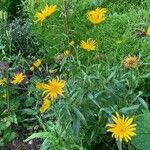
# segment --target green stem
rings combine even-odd
[[[37,120],[38,120],[40,125],[41,125],[44,130],[45,131],[46,131],[46,127],[43,122],[43,121],[40,116],[36,115]]]
[[[117,144],[119,150],[123,150],[122,145],[122,141],[118,141]]]

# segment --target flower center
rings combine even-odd
[[[56,86],[51,86],[53,85],[49,86],[49,90],[52,92],[57,92],[58,91],[58,87]]]
[[[129,64],[133,65],[135,62],[135,60],[131,60],[130,59]]]

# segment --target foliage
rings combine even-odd
[[[150,4],[148,0],[126,1],[120,0],[115,2],[94,0],[72,0],[72,1],[46,0],[39,1],[35,0],[20,1],[22,10],[18,19],[13,13],[13,19],[8,17],[10,12],[3,9],[0,14],[0,48],[1,53],[0,56],[0,83],[3,83],[3,78],[7,79],[4,84],[0,84],[0,119],[1,124],[0,131],[0,147],[16,137],[18,131],[14,129],[14,125],[27,131],[25,136],[26,142],[36,138],[44,139],[41,145],[42,150],[52,149],[53,150],[88,150],[103,149],[139,149],[144,150],[148,148],[149,142],[147,137],[149,133],[149,105],[150,87],[149,83],[150,79],[150,60],[148,47],[150,43],[150,38],[146,33],[149,23],[149,6]],[[107,124],[112,121],[112,117],[116,112],[126,117],[133,118],[135,123],[137,124],[135,132],[137,135],[131,138],[131,142],[119,141],[115,141],[111,134],[107,132]],[[92,12],[99,7],[105,8],[106,18],[95,25],[90,22],[86,12]],[[40,113],[45,94],[52,95],[47,92],[56,92],[54,96],[48,97],[48,103]],[[35,22],[37,13],[43,11],[44,17],[43,22]],[[64,81],[65,85],[59,88],[60,84],[56,83],[52,86],[49,81],[55,81],[56,78]],[[57,11],[50,13],[47,6],[53,5],[57,5]],[[13,80],[19,72],[23,76],[14,83]],[[36,87],[37,83],[40,83],[39,88]],[[100,13],[100,11],[94,13]],[[38,89],[43,89],[44,91]]]
[[[137,127],[137,132],[138,136],[134,137],[133,142],[133,143],[137,148],[138,149],[144,150],[148,150],[150,145],[149,141],[148,143],[149,139],[150,129],[149,125],[150,121],[150,113],[146,113],[144,114],[143,114],[139,116],[138,115],[137,122],[136,120],[138,126]]]

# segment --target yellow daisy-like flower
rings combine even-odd
[[[150,36],[150,25],[147,29],[146,35],[149,36]]]
[[[13,78],[12,83],[15,84],[19,84],[24,80],[25,76],[24,77],[23,73],[19,73],[15,74],[15,76]]]
[[[95,40],[87,40],[86,42],[82,40],[80,44],[80,48],[84,49],[88,51],[92,51],[96,49],[96,44]]]
[[[2,78],[4,79],[0,79],[0,85],[4,85],[6,83],[7,79],[8,78]]]
[[[34,61],[33,64],[34,66],[38,68],[41,64],[41,59],[38,59]]]
[[[65,50],[64,53],[65,56],[70,56],[71,55],[71,51],[67,50]]]
[[[139,60],[136,56],[132,56],[131,55],[127,56],[124,60],[123,63],[125,67],[130,69],[133,68],[137,67],[137,66],[139,62]]]
[[[136,135],[135,131],[136,129],[136,124],[133,124],[133,118],[127,118],[129,117],[125,118],[124,116],[122,117],[117,113],[116,112],[116,116],[112,116],[112,119],[114,123],[111,123],[107,124],[107,128],[108,127],[110,128],[106,131],[111,132],[112,132],[112,137],[115,137],[116,141],[120,141],[125,140],[127,142],[132,139],[130,138]]]
[[[44,94],[46,94],[46,97],[44,98],[48,98],[55,99],[59,96],[63,96],[64,89],[63,91],[64,85],[64,81],[55,79],[51,79],[53,80],[50,80],[48,84],[41,83],[37,83],[36,86],[36,88],[40,89],[44,91]]]
[[[35,16],[37,19],[35,22],[35,23],[40,22],[42,23],[45,19],[52,15],[55,11],[57,11],[56,7],[58,6],[54,5],[48,6],[47,3],[45,7],[41,12],[37,12]]]
[[[107,8],[95,8],[97,9],[88,12],[87,15],[88,18],[91,23],[95,24],[99,24],[105,20],[106,19],[105,15],[107,10],[105,9]]]
[[[40,108],[40,112],[43,113],[48,110],[48,109],[51,105],[51,101],[49,99],[45,98],[44,99],[42,106]]]

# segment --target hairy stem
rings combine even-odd
[[[69,23],[68,18],[69,20],[68,9],[68,5],[67,0],[64,0],[64,9],[65,23],[65,29],[67,37],[68,43],[68,49],[70,50],[71,49],[70,46],[71,38],[69,30]]]

